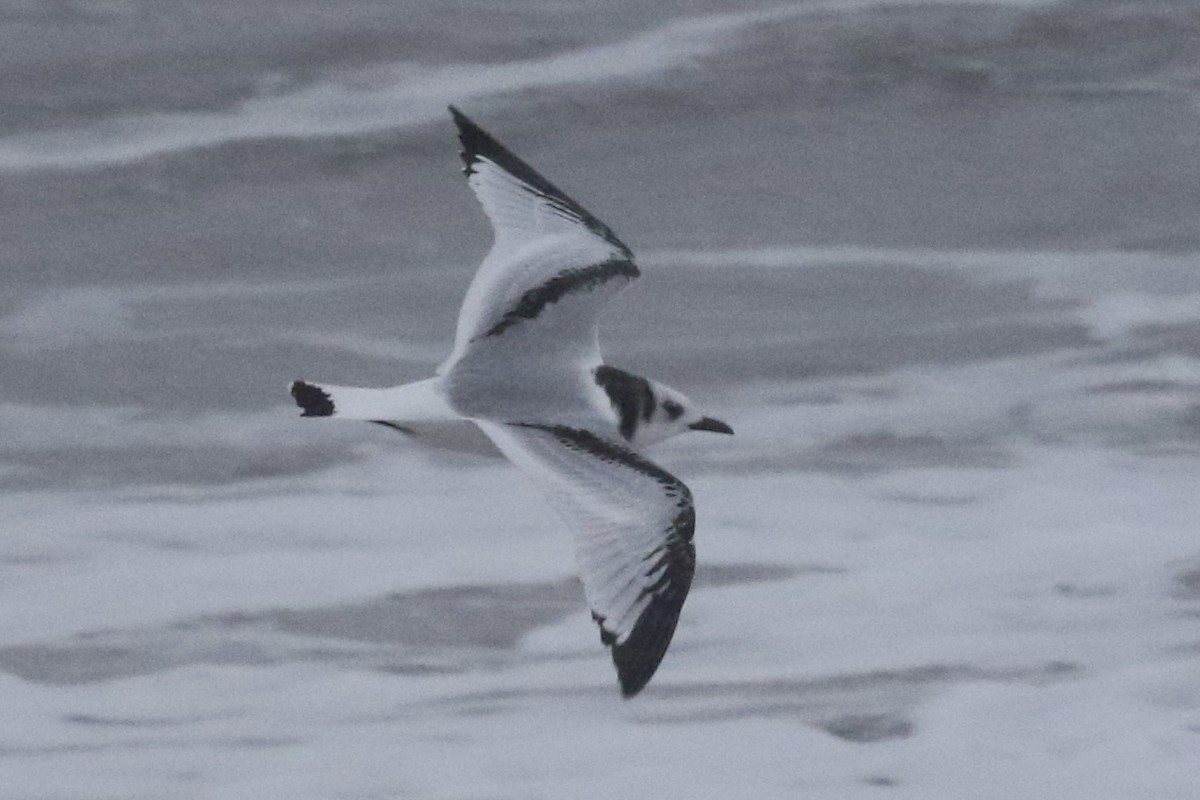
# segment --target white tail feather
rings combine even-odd
[[[352,387],[297,381],[290,384],[289,391],[303,411],[302,416],[336,417],[346,419],[372,421],[445,421],[461,419],[448,406],[440,393],[440,378],[433,378],[395,387],[381,388]]]

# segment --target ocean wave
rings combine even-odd
[[[962,273],[990,281],[1032,281],[1041,297],[1091,300],[1113,293],[1190,295],[1200,290],[1200,282],[1195,279],[1200,253],[1174,252],[1107,250],[1003,250],[870,247],[849,245],[783,245],[752,248],[720,249],[656,249],[639,253],[639,263],[651,267],[721,270],[744,268],[771,270],[790,270],[841,264],[871,266],[910,266],[922,269]],[[1192,309],[1194,302],[1172,301]]]
[[[680,18],[615,43],[586,47],[545,57],[498,64],[468,63],[432,66],[415,63],[400,63],[343,73],[292,91],[262,93],[226,111],[140,114],[114,117],[86,127],[18,135],[0,139],[0,172],[92,169],[135,162],[154,156],[248,140],[279,138],[309,138],[358,135],[388,129],[413,127],[443,118],[447,102],[465,102],[528,90],[653,77],[690,64],[737,41],[738,33],[748,28],[803,16],[860,12],[883,8],[931,5],[920,0],[830,0],[749,12],[722,13]],[[991,5],[1019,7],[1046,5],[1046,0],[959,0],[931,4],[956,6]]]
[[[21,299],[12,311],[0,317],[1,349],[15,352],[54,349],[116,341],[140,341],[194,335],[199,331],[211,332],[221,325],[204,320],[191,327],[179,323],[178,312],[184,308],[265,298],[278,302],[289,297],[317,294],[323,296],[358,295],[377,290],[380,283],[391,283],[391,278],[374,276],[317,280],[291,280],[253,283],[221,282],[206,284],[107,287],[87,286],[37,292]],[[388,355],[433,363],[445,357],[439,344],[366,336],[344,332],[283,330],[267,336],[282,340],[307,343],[370,356]],[[155,312],[169,316],[170,326],[143,319]],[[406,276],[413,280],[416,269]]]
[[[1155,295],[1143,292],[1129,292],[1107,295],[1099,299],[1079,315],[1090,326],[1095,334],[1106,339],[1116,339],[1142,328],[1157,326],[1175,326],[1189,324],[1200,326],[1200,292],[1176,295]]]

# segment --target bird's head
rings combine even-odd
[[[733,429],[723,421],[706,415],[696,407],[692,400],[681,392],[658,382],[650,381],[654,404],[649,408],[648,415],[638,425],[631,443],[637,446],[655,443],[689,431],[703,431],[733,435]]]
[[[595,382],[605,393],[614,416],[614,421],[622,437],[635,447],[652,444],[691,430],[733,434],[732,428],[725,423],[700,412],[686,395],[671,387],[604,364],[594,371]]]

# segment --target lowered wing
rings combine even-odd
[[[693,537],[695,518],[692,494],[680,480],[623,445],[581,429],[561,426],[483,422],[477,423],[507,457],[539,483],[574,534],[576,555],[586,596],[603,643],[610,648],[623,695],[629,698],[641,690],[654,674],[669,645],[693,576],[695,564]]]
[[[514,334],[526,340],[519,348],[530,350],[529,338],[553,338],[559,350],[594,351],[596,319],[609,298],[639,275],[631,252],[610,229],[455,108],[450,108],[459,132],[465,174],[494,229],[494,243],[468,289],[458,319],[454,351],[439,372],[445,372],[475,346],[486,341],[494,343]]]

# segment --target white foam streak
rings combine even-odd
[[[26,134],[0,139],[0,172],[86,169],[129,163],[159,155],[247,140],[358,135],[386,129],[411,127],[443,118],[447,102],[462,102],[521,91],[616,80],[644,79],[686,66],[736,40],[737,34],[748,27],[809,15],[864,11],[882,7],[920,5],[918,0],[871,1],[837,0],[757,11],[716,14],[679,19],[615,43],[578,49],[546,57],[499,64],[455,64],[442,66],[402,63],[341,75],[296,91],[251,98],[227,111],[141,114],[116,117],[77,129]],[[1007,5],[1040,5],[1042,0],[1008,0]],[[960,0],[950,5],[997,4],[983,0]]]
[[[789,268],[835,263],[878,264],[911,264],[925,267],[988,270],[1012,268],[1032,269],[1051,274],[1079,270],[1082,262],[1092,269],[1153,267],[1159,265],[1196,265],[1200,257],[1193,253],[1162,253],[1147,251],[1101,250],[1082,252],[1075,250],[984,250],[876,247],[849,245],[784,245],[747,249],[707,250],[668,249],[642,252],[638,258],[641,263],[672,266],[681,265],[710,268],[745,266],[760,268]]]
[[[789,270],[843,264],[913,267],[962,273],[991,282],[1032,281],[1041,297],[1096,300],[1112,293],[1126,297],[1126,302],[1115,301],[1113,307],[1124,304],[1126,318],[1147,321],[1160,308],[1174,320],[1189,319],[1197,301],[1183,298],[1155,301],[1147,298],[1181,294],[1190,297],[1200,293],[1200,280],[1191,279],[1200,267],[1200,252],[1173,253],[1145,251],[1097,250],[1093,251],[973,250],[848,246],[786,245],[751,249],[707,250],[666,249],[639,253],[639,262],[644,266],[735,270],[748,268]],[[1154,310],[1147,309],[1146,303],[1154,303]]]
[[[48,291],[32,295],[19,304],[15,310],[0,318],[0,335],[4,349],[20,352],[62,348],[111,341],[142,341],[153,338],[194,335],[195,331],[175,324],[170,331],[139,323],[140,312],[156,307],[178,307],[199,302],[233,298],[242,299],[258,296],[277,298],[300,294],[324,294],[360,290],[379,282],[379,277],[320,279],[241,284],[233,282],[183,285],[110,287],[88,286]],[[372,357],[404,358],[435,363],[445,356],[445,346],[439,343],[424,343],[393,339],[370,338],[347,333],[300,331],[277,334],[289,341],[335,348]]]
[[[447,100],[462,101],[509,92],[608,79],[626,79],[661,73],[709,50],[732,26],[759,19],[761,15],[718,15],[675,22],[620,43],[505,64],[462,64],[434,67],[406,62],[324,82],[290,93],[249,99],[230,111],[140,115],[115,118],[84,129],[26,135],[0,140],[0,170],[77,169],[131,162],[157,155],[243,140],[318,137],[361,134],[384,129],[410,127],[443,118]]]
[[[1174,325],[1193,322],[1200,323],[1200,293],[1169,296],[1154,295],[1142,292],[1129,292],[1110,295],[1099,299],[1080,315],[1096,334],[1107,339],[1117,338],[1143,326]]]

